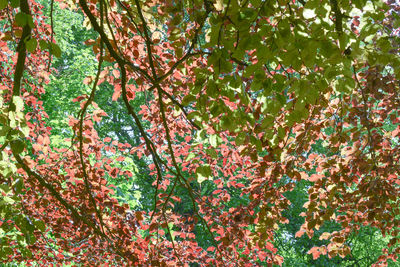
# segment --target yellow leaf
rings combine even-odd
[[[214,6],[217,11],[222,11],[224,9],[223,0],[216,0],[216,4],[215,2]]]

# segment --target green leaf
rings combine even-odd
[[[8,1],[6,0],[0,0],[0,10],[1,10],[7,7],[8,3]]]
[[[192,159],[196,156],[194,153],[189,153],[186,159],[186,161],[190,161]]]
[[[183,98],[182,103],[182,105],[186,106],[187,105],[191,102],[195,101],[196,99],[196,97],[190,94],[188,95],[187,95]]]
[[[21,97],[19,96],[13,96],[13,102],[15,106],[15,110],[17,113],[22,110],[22,109],[24,105],[24,103]]]
[[[40,220],[36,221],[35,220],[34,224],[36,227],[38,229],[43,232],[45,231],[45,223],[42,221],[38,221]]]
[[[26,42],[26,48],[29,52],[33,53],[36,50],[37,46],[38,43],[36,39],[32,38],[30,39]]]
[[[20,126],[20,133],[21,133],[23,134],[19,136],[23,137],[27,137],[29,135],[30,129],[27,125],[21,127],[21,124]],[[22,123],[23,126],[25,123]]]
[[[15,8],[19,7],[20,3],[20,0],[10,0],[10,3],[11,7]]]
[[[26,14],[22,12],[21,12],[15,15],[15,21],[17,24],[17,25],[22,27],[26,25],[28,22],[28,18]]]
[[[30,233],[32,233],[35,229],[34,223],[33,225],[30,221],[31,220],[27,220],[29,219],[25,217],[24,219],[24,223],[27,231]]]
[[[15,128],[17,126],[16,121],[16,116],[15,112],[10,111],[8,114],[9,121],[9,125],[11,128]]]
[[[1,249],[3,256],[13,255],[14,252],[12,248],[11,250],[11,248],[7,246],[8,247],[4,247]]]
[[[47,49],[48,47],[48,43],[47,42],[43,40],[39,40],[39,46],[41,50]]]
[[[274,122],[274,118],[275,120],[274,116],[266,115],[262,121],[261,126],[261,127],[265,129],[265,128],[272,127]]]
[[[212,172],[210,166],[208,165],[202,165],[204,166],[200,166],[196,169],[197,179],[198,182],[201,183],[206,180],[210,177]]]
[[[226,116],[225,116],[221,118],[220,123],[221,127],[225,130],[234,130],[235,126],[233,122],[230,117]]]
[[[11,205],[15,203],[15,202],[16,201],[11,198],[7,196],[3,196],[2,200],[6,203],[8,204],[12,204]]]
[[[11,150],[12,148],[13,153],[19,154],[22,153],[25,147],[25,143],[23,141],[19,140],[13,140],[10,144],[11,146]]]
[[[261,152],[262,148],[262,144],[260,140],[257,138],[253,136],[250,136],[250,140],[251,144],[252,144],[256,147],[257,151]]]
[[[21,193],[22,190],[24,186],[23,181],[22,179],[18,178],[14,184],[15,192],[17,194]]]
[[[208,82],[207,91],[207,95],[212,97],[216,97],[218,93],[218,91],[216,83],[212,79]]]
[[[207,149],[205,150],[207,154],[207,155],[211,156],[213,159],[217,159],[218,158],[217,151],[216,153],[215,149]]]
[[[212,176],[211,175],[211,169],[209,165],[205,165],[201,166],[197,168],[197,172],[200,173],[206,177]]]
[[[239,146],[243,144],[244,144],[246,137],[246,133],[242,132],[240,132],[237,136],[235,140],[236,145]]]
[[[34,25],[33,17],[30,15],[26,15],[28,24],[31,29],[35,28],[35,23]]]
[[[0,128],[0,136],[6,136],[9,131],[11,128],[7,125],[3,126]]]
[[[353,0],[352,3],[357,7],[355,8],[361,9],[365,6],[366,2],[366,0]]]
[[[61,58],[61,50],[59,46],[57,44],[53,43],[49,43],[50,45],[50,52],[55,56],[59,58],[60,56]]]
[[[221,138],[218,135],[214,134],[212,135],[210,135],[209,139],[211,146],[216,147],[217,147],[220,142],[221,142]]]

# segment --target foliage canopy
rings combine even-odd
[[[395,264],[400,250],[400,167],[400,97],[399,90],[400,66],[399,45],[400,7],[396,1],[336,0],[176,0],[59,0],[48,2],[36,0],[0,0],[0,111],[0,258],[5,262],[23,262],[44,265],[61,263],[91,265],[232,266],[276,265],[361,266]],[[366,243],[377,251],[371,252],[362,248]]]

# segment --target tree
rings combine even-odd
[[[224,0],[184,1],[102,0],[56,1],[49,4],[28,0],[0,0],[1,118],[0,205],[0,256],[3,260],[45,264],[51,263],[149,265],[182,265],[243,266],[283,264],[287,244],[296,243],[310,264],[368,264],[385,265],[395,262],[399,253],[399,139],[400,135],[399,106],[399,7],[396,2],[316,0],[300,1]],[[71,21],[56,5],[74,12],[90,30],[83,35],[72,32],[74,42],[56,44],[58,25]],[[376,233],[383,235],[373,247],[382,248],[380,255],[357,250],[366,233]],[[150,190],[141,190],[142,198],[135,203],[127,201],[126,184],[134,184]],[[69,46],[83,42],[94,51],[95,63],[85,59],[89,54],[88,49]],[[81,58],[72,60],[72,53],[60,60],[55,59],[68,51],[79,51]],[[74,80],[74,90],[62,86],[65,78]],[[301,241],[318,235],[310,246]],[[77,72],[85,63],[85,77]],[[66,103],[71,94],[75,96],[73,103]],[[44,4],[49,17],[41,13]],[[137,182],[139,176],[151,180]],[[68,127],[63,121],[68,114]]]

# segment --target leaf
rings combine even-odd
[[[318,259],[321,253],[319,250],[319,247],[314,247],[310,249],[307,253],[308,254],[312,254],[314,260]]]
[[[119,78],[120,77],[120,73],[119,70],[114,69],[112,72],[112,73],[115,78]]]
[[[266,244],[265,248],[270,251],[275,252],[276,249],[272,243],[268,242],[266,242]]]
[[[332,235],[330,233],[326,232],[324,232],[319,238],[319,240],[325,240],[330,239],[328,238]]]
[[[37,46],[38,43],[36,39],[32,38],[30,39],[26,42],[26,48],[29,52],[33,53],[36,50]]]
[[[212,135],[210,135],[209,139],[211,146],[216,147],[218,146],[221,141],[221,139],[218,135],[214,134]]]
[[[39,46],[41,50],[44,50],[48,48],[48,43],[47,42],[43,40],[39,40]]]
[[[283,266],[282,265],[284,261],[284,258],[282,256],[278,255],[274,255],[274,259],[277,265],[278,264],[279,266]]]
[[[317,224],[317,220],[313,219],[312,220],[308,222],[307,226],[308,230],[310,230],[314,228]]]
[[[27,125],[23,126],[20,125],[20,133],[23,134],[19,136],[22,137],[27,137],[29,135],[30,131],[30,129]],[[24,125],[23,123],[22,125]]]
[[[222,11],[224,8],[223,0],[216,0],[216,2],[214,4],[215,9],[218,11]]]
[[[22,12],[19,12],[19,13],[15,15],[15,21],[18,26],[22,27],[26,25],[27,23],[28,25],[28,15]]]
[[[15,8],[19,7],[20,3],[20,0],[10,0],[10,3],[11,7]]]
[[[190,161],[192,159],[196,156],[194,153],[189,153],[186,159],[186,161]]]
[[[182,105],[186,106],[187,105],[191,102],[195,101],[196,99],[196,97],[190,94],[188,95],[187,95],[183,98],[182,103]]]
[[[61,53],[62,53],[60,48],[57,44],[53,43],[49,43],[50,47],[49,47],[51,54],[59,58],[61,57]]]
[[[13,96],[13,102],[15,106],[16,109],[15,110],[17,113],[21,111],[23,109],[24,103],[21,97],[19,96]]]
[[[216,151],[214,150],[216,149],[211,148],[209,149],[204,150],[206,151],[207,155],[209,155],[211,158],[216,159],[218,158],[218,155]]]
[[[135,216],[137,220],[138,221],[142,221],[143,219],[142,212],[138,211],[135,212]]]
[[[24,187],[23,180],[19,178],[18,178],[14,184],[13,186],[14,186],[16,194],[22,193],[21,192]]]
[[[296,232],[295,237],[298,238],[302,236],[303,234],[304,236],[305,230],[300,230]]]
[[[10,143],[11,147],[11,148],[13,152],[14,153],[18,154],[22,153],[25,147],[25,143],[20,140],[14,140]]]
[[[121,95],[121,93],[122,89],[120,85],[115,85],[114,88],[114,92],[112,96],[112,101],[117,101],[118,99]]]
[[[11,128],[15,128],[17,126],[16,119],[16,113],[11,111],[8,114],[9,121],[9,125]]]
[[[1,10],[7,7],[8,3],[8,1],[6,0],[0,0],[0,10]]]
[[[357,8],[361,10],[365,5],[366,4],[366,0],[352,0],[352,2],[355,6]]]
[[[198,182],[201,183],[206,180],[210,177],[212,172],[210,166],[208,165],[205,165],[197,167],[196,172],[198,178],[197,179]]]
[[[45,231],[45,223],[42,221],[38,220],[34,222],[34,224],[36,227],[38,229],[43,232]]]
[[[313,174],[307,179],[311,182],[315,182],[319,180],[324,177],[324,175],[318,174]]]
[[[241,132],[236,136],[235,140],[235,144],[238,146],[242,145],[243,144],[244,144],[246,138],[246,134],[245,132]]]

